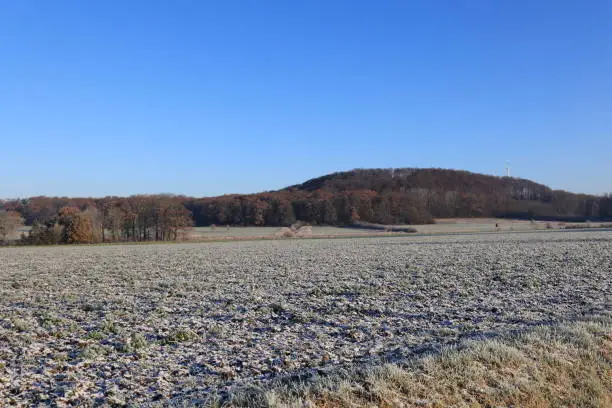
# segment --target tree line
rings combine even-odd
[[[422,224],[431,222],[436,218],[503,217],[530,219],[552,219],[574,221],[612,217],[609,207],[609,198],[550,189],[546,186],[529,180],[507,177],[499,177],[454,170],[436,169],[360,169],[323,176],[279,191],[249,195],[230,195],[218,197],[188,200],[185,205],[192,211],[196,225],[224,224],[245,225],[289,225],[296,220],[325,225],[348,225],[355,221],[362,221],[381,224]]]
[[[245,195],[226,195],[217,197],[199,198],[164,194],[98,198],[32,197],[28,199],[0,202],[0,209],[12,217],[0,217],[0,235],[9,228],[2,226],[2,219],[11,219],[13,227],[17,219],[32,227],[30,234],[24,238],[24,242],[33,244],[132,241],[176,240],[192,226],[227,225],[256,226],[287,226],[299,221],[315,225],[349,225],[357,221],[390,225],[431,223],[435,218],[474,217],[506,217],[530,219],[536,218],[574,221],[612,218],[612,196],[595,196],[556,190],[528,180],[506,177],[498,177],[444,169],[360,169],[354,171],[331,174],[277,191]]]
[[[170,195],[138,195],[129,197],[106,197],[98,199],[88,198],[73,198],[39,197],[5,202],[3,206],[6,213],[18,214],[26,224],[33,226],[28,234],[24,234],[20,241],[26,244],[97,243],[101,242],[136,241],[157,241],[176,240],[193,225],[192,213],[183,205],[183,198]]]

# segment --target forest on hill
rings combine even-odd
[[[359,169],[331,174],[280,190],[246,195],[233,194],[214,197],[197,198],[177,195],[136,195],[128,197],[79,198],[41,196],[0,202],[0,241],[11,227],[22,222],[33,227],[26,241],[33,244],[123,241],[174,240],[186,227],[214,225],[285,226],[301,221],[315,225],[350,225],[358,221],[389,225],[430,223],[436,218],[475,217],[498,217],[579,221],[612,218],[612,197],[578,194],[557,190],[525,179],[493,176],[454,170],[405,168],[401,169]]]

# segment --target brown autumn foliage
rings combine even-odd
[[[31,233],[23,242],[31,244],[86,243],[126,241],[160,241],[181,239],[183,234],[193,225],[191,213],[180,201],[173,196],[163,195],[140,195],[126,198],[111,197],[95,200],[83,200],[83,208],[73,205],[63,206],[55,214],[45,211],[33,220]],[[25,212],[30,213],[29,203],[25,203]],[[36,199],[35,209],[41,203]]]
[[[91,218],[88,216],[78,208],[74,207],[64,207],[59,212],[59,224],[64,227],[63,231],[62,242],[70,244],[84,244],[93,242],[93,224]]]
[[[0,210],[0,242],[5,241],[9,235],[13,234],[17,228],[23,225],[23,220],[21,216],[18,212],[12,211],[6,211]]]
[[[529,180],[494,176],[444,169],[408,169],[363,169],[331,174],[280,190],[255,194],[197,198],[167,194],[96,198],[40,197],[0,202],[0,209],[17,212],[33,230],[40,243],[57,243],[58,229],[71,229],[68,233],[64,231],[60,242],[87,242],[177,240],[190,226],[230,225],[289,226],[300,220],[311,225],[351,225],[356,222],[390,225],[419,224],[430,223],[435,218],[500,217],[565,221],[594,220],[612,218],[612,197],[577,194],[555,190]],[[58,226],[61,210],[70,207],[75,221]],[[76,215],[77,209],[86,215]]]

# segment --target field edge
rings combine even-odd
[[[237,386],[224,396],[210,395],[190,398],[154,406],[216,406],[239,407],[249,406],[266,407],[419,407],[434,408],[450,406],[464,407],[519,406],[524,408],[570,406],[601,408],[612,406],[612,314],[604,314],[552,325],[543,325],[504,337],[484,340],[470,340],[458,346],[446,347],[438,353],[426,355],[409,361],[347,369],[343,368],[309,376],[280,378],[265,385],[257,384]]]

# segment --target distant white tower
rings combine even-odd
[[[510,177],[510,161],[506,161],[506,169],[505,167],[506,173],[506,177]]]

